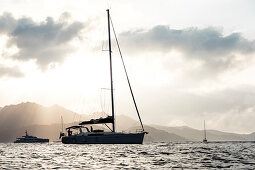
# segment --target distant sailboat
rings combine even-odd
[[[61,115],[61,130],[60,134],[59,139],[62,139],[60,138],[66,134],[64,134],[63,125],[63,117]]]
[[[112,115],[104,118],[92,119],[88,121],[84,121],[75,126],[71,126],[66,128],[67,132],[67,136],[63,136],[64,134],[60,132],[60,138],[62,138],[62,143],[67,144],[143,144],[144,135],[148,132],[145,132],[136,103],[134,96],[126,69],[122,56],[119,45],[109,12],[109,9],[107,9],[108,31],[108,39],[110,66],[110,74],[111,96],[111,109]],[[125,72],[127,80],[131,94],[134,104],[142,129],[134,133],[130,133],[116,132],[115,123],[114,101],[113,86],[112,65],[112,61],[111,38],[111,31],[110,26],[112,25],[113,32],[115,36],[115,38]],[[102,124],[106,126],[111,132],[106,132],[102,129],[95,129],[94,130],[92,126],[88,127],[86,126],[90,125],[94,125],[97,124]],[[112,127],[108,126],[108,124],[112,124]],[[73,133],[76,129],[77,133]]]
[[[207,143],[208,142],[206,138],[206,134],[205,123],[205,119],[204,122],[204,136],[203,143]]]

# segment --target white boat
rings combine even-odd
[[[60,134],[60,138],[62,138],[62,143],[67,144],[143,144],[144,135],[148,133],[144,131],[144,129],[135,99],[131,86],[127,72],[122,55],[113,25],[110,16],[109,9],[107,9],[108,32],[109,55],[110,62],[110,66],[111,98],[111,116],[109,116],[104,118],[94,119],[87,121],[80,122],[79,125],[73,126],[66,128],[67,132],[66,136],[62,131]],[[111,26],[112,24],[113,31],[119,51],[122,62],[125,72],[127,80],[131,94],[141,126],[141,129],[133,133],[116,132],[115,125],[114,99],[113,90],[113,83],[112,66],[111,33]],[[95,130],[89,125],[93,125],[96,124],[102,124],[106,126],[110,131],[106,133],[103,129]],[[110,128],[109,124],[113,124]],[[73,133],[76,129],[77,133]],[[90,126],[89,130],[88,126]]]
[[[34,136],[30,136],[27,131],[26,129],[25,134],[25,136],[23,136],[19,138],[18,138],[13,142],[16,143],[44,143],[49,142],[49,139],[45,139],[36,137]]]

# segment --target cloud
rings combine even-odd
[[[151,110],[151,113],[157,112],[161,112],[163,114],[174,114],[178,113],[178,115],[182,116],[193,115],[202,116],[203,112],[204,113],[225,112],[234,108],[243,110],[243,109],[251,107],[255,105],[255,101],[253,99],[255,96],[255,87],[251,86],[242,86],[231,89],[225,89],[206,93],[198,94],[185,91],[179,91],[176,89],[171,89],[167,86],[151,91],[148,95],[154,97],[143,99],[145,100],[144,104],[146,104],[146,108],[148,112]],[[160,106],[160,109],[157,107],[154,106]]]
[[[84,26],[81,22],[73,21],[75,22],[67,22],[65,18],[70,18],[70,16],[64,13],[57,22],[53,18],[49,17],[43,22],[34,22],[31,18],[23,17],[19,19],[14,19],[11,14],[5,12],[0,18],[0,33],[8,35],[9,39],[7,48],[8,47],[16,46],[18,48],[18,52],[10,57],[17,60],[22,61],[35,60],[41,69],[45,69],[50,63],[59,63],[63,62],[67,55],[73,51],[73,47],[69,44],[74,38],[79,37],[79,35]]]
[[[255,117],[254,110],[255,103],[254,99],[255,95],[255,86],[244,85],[233,88],[227,88],[210,92],[206,92],[198,94],[183,91],[179,91],[176,89],[170,89],[166,86],[159,89],[155,89],[157,88],[147,90],[145,89],[141,91],[145,94],[152,97],[143,98],[142,102],[140,102],[141,110],[147,115],[143,117],[147,121],[151,123],[155,122],[159,124],[169,124],[182,123],[176,120],[181,120],[188,125],[197,126],[196,128],[199,128],[203,121],[205,119],[210,122],[210,126],[207,127],[223,130],[237,130],[238,127],[240,127],[240,131],[245,132],[250,132],[255,130],[255,128],[245,128],[248,127],[254,127],[254,123],[249,115],[254,115],[251,117]],[[238,115],[240,118],[240,122],[234,122],[238,120]],[[248,124],[245,126],[240,125],[246,123]],[[215,126],[212,125],[215,120]],[[233,113],[233,117],[231,117],[231,113]]]
[[[13,31],[13,30],[16,26],[17,22],[10,13],[5,13],[1,16],[0,17],[0,34],[5,33],[7,34]]]
[[[213,115],[218,115],[216,116],[209,116],[210,118],[207,122],[207,126],[211,129],[220,129],[220,130],[236,132],[241,133],[254,132],[255,128],[254,127],[254,122],[255,116],[254,111],[255,113],[255,107],[253,106],[242,110],[238,109],[235,108],[223,113],[213,113]]]
[[[147,51],[157,51],[168,52],[173,49],[177,49],[189,56],[196,57],[224,56],[236,52],[245,54],[250,53],[255,51],[255,42],[247,40],[239,33],[233,33],[229,35],[225,36],[218,30],[214,28],[199,29],[197,28],[191,28],[180,30],[172,29],[167,26],[161,25],[153,28],[149,30],[140,30],[125,32],[120,35],[121,43],[127,45],[128,51],[136,53]]]
[[[0,65],[0,77],[13,77],[17,78],[25,76],[24,75],[19,69],[18,67],[9,67],[2,65]]]
[[[250,132],[254,124],[250,120],[254,111],[255,86],[253,84],[249,85],[244,85],[246,80],[240,79],[240,83],[232,83],[227,79],[233,76],[237,76],[240,70],[254,67],[255,41],[246,39],[239,33],[234,33],[227,35],[223,35],[222,31],[212,28],[201,29],[193,28],[176,30],[171,29],[167,26],[158,26],[148,30],[139,30],[126,32],[119,34],[120,43],[123,48],[123,52],[134,56],[153,57],[158,59],[167,70],[170,78],[168,82],[158,88],[141,89],[145,95],[153,97],[143,99],[142,107],[147,116],[161,124],[168,124],[170,120],[177,120],[170,123],[175,123],[181,120],[188,125],[201,125],[205,118],[208,122],[208,126],[214,128],[224,130],[233,130],[241,132]],[[153,69],[153,62],[151,67],[142,69]],[[168,79],[167,75],[163,74],[161,76]],[[215,80],[221,75],[220,81]],[[204,80],[209,80],[209,82],[204,82]],[[214,122],[216,126],[211,126]],[[157,113],[155,117],[154,113]],[[160,115],[160,119],[157,115]]]
[[[246,39],[239,33],[234,33],[227,35],[223,35],[222,31],[210,27],[203,29],[194,28],[182,29],[172,29],[167,26],[160,25],[148,30],[143,29],[139,30],[125,32],[120,34],[119,37],[121,45],[124,46],[124,52],[135,56],[144,54],[145,53],[158,52],[162,54],[161,57],[174,50],[180,52],[184,63],[181,67],[192,76],[196,81],[215,77],[222,72],[235,68],[245,67],[246,58],[253,57],[255,50],[255,41]],[[167,59],[164,58],[164,65],[168,68],[168,63],[173,61],[171,55],[167,55]],[[196,63],[188,68],[187,67],[187,63]],[[240,60],[239,55],[245,56]],[[154,56],[160,57],[158,54]],[[199,66],[194,67],[195,64]]]

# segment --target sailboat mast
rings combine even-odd
[[[205,123],[205,119],[204,121],[204,139],[206,139],[206,134]]]
[[[111,89],[111,96],[112,112],[112,120],[113,118],[112,129],[114,133],[115,131],[115,125],[114,110],[114,102],[113,87],[113,82],[112,67],[112,57],[111,53],[112,55],[111,46],[111,36],[110,32],[111,34],[110,27],[110,18],[109,9],[105,10],[107,11],[107,15],[108,27],[108,36],[109,50],[110,66],[110,73]]]
[[[61,121],[62,131],[63,133],[63,117],[61,115]]]

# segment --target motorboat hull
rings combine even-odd
[[[62,137],[62,143],[67,144],[141,144],[143,143],[144,135],[145,133],[143,132],[141,133],[120,133],[102,134],[92,134],[84,136],[73,135],[71,136],[66,136]]]
[[[24,139],[22,140],[17,140],[13,142],[16,143],[48,143],[49,141],[49,139],[43,139],[29,140]]]

